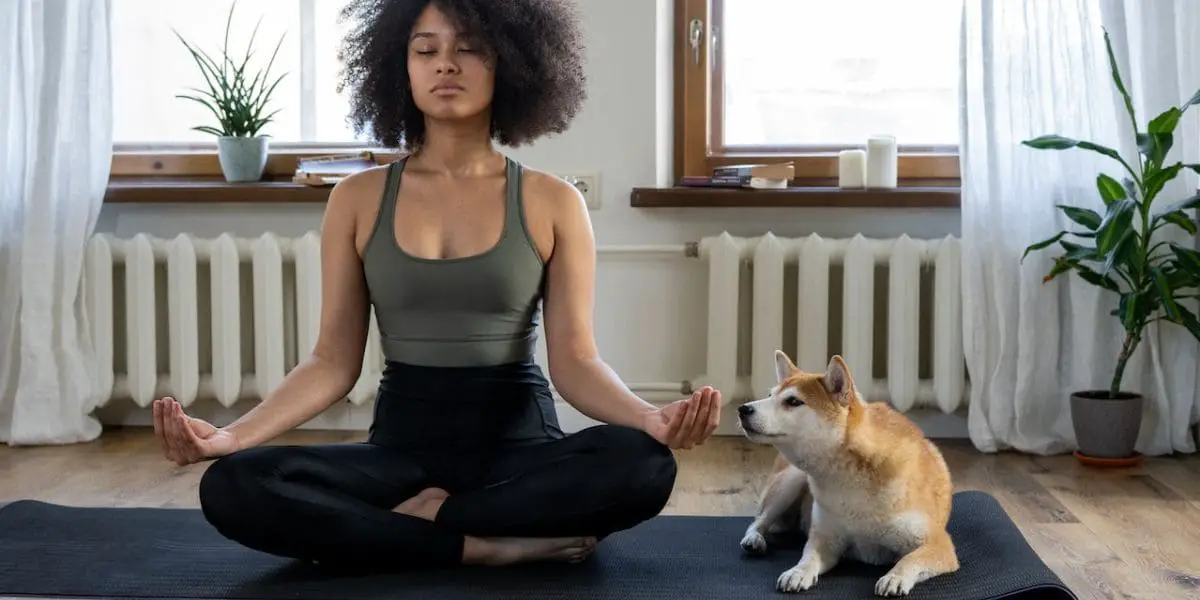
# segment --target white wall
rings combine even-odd
[[[727,231],[735,235],[757,235],[769,230],[789,237],[813,232],[838,237],[851,235],[933,237],[959,233],[957,210],[873,209],[769,209],[765,208],[635,209],[628,206],[631,187],[671,184],[672,0],[578,0],[585,14],[588,43],[589,101],[569,133],[511,153],[514,157],[536,168],[558,173],[599,172],[601,205],[592,215],[599,245],[682,243]],[[706,275],[700,262],[682,257],[667,259],[601,257],[598,276],[596,322],[617,321],[620,328],[597,327],[598,342],[607,361],[629,382],[682,381],[703,372],[705,351]],[[128,237],[140,231],[167,237],[183,231],[211,237],[225,231],[253,237],[268,229],[288,236],[319,227],[322,205],[229,205],[193,206],[165,205],[108,205],[103,210],[98,230]]]

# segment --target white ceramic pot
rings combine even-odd
[[[262,178],[269,155],[268,136],[258,136],[253,138],[224,136],[218,138],[218,151],[220,164],[226,180],[230,182],[243,182],[258,181]]]

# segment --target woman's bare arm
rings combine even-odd
[[[360,373],[369,323],[369,300],[360,258],[356,248],[357,203],[376,192],[378,180],[374,173],[362,173],[339,182],[330,193],[321,231],[321,311],[318,338],[311,355],[299,363],[264,400],[224,429],[235,436],[239,450],[260,445],[320,414],[349,393]]]
[[[554,243],[548,267],[546,296],[544,300],[549,372],[555,386],[566,401],[590,418],[607,423],[627,426],[643,430],[672,447],[689,448],[706,440],[719,424],[720,396],[715,390],[706,389],[661,409],[634,394],[598,353],[593,327],[596,256],[594,234],[585,201],[575,188],[557,179],[547,183],[530,187],[531,192],[548,194],[554,215]]]

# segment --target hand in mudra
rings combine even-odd
[[[655,439],[673,449],[689,449],[706,441],[717,427],[719,423],[721,407],[721,393],[706,385],[688,398],[676,401],[650,413],[647,419],[646,430]]]
[[[187,416],[178,402],[169,396],[153,402],[154,432],[167,458],[182,466],[230,454],[237,450],[237,443],[235,437],[227,431],[215,427],[204,420]]]

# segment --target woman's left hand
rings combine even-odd
[[[719,424],[721,408],[721,393],[707,385],[696,392],[689,398],[679,400],[648,413],[644,430],[655,439],[673,449],[690,449],[707,441]]]

